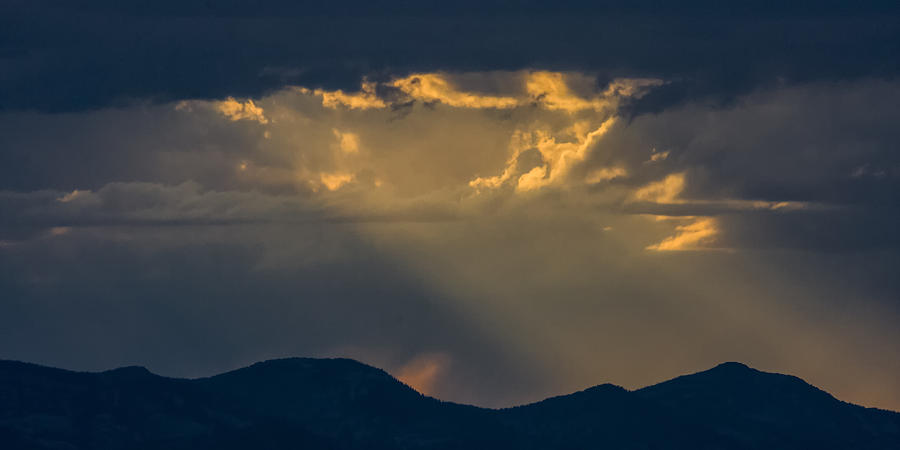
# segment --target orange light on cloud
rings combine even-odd
[[[387,85],[400,91],[411,99],[438,103],[457,108],[484,109],[507,109],[535,105],[547,109],[572,113],[588,110],[598,111],[615,109],[620,99],[626,97],[641,97],[649,88],[663,84],[659,79],[615,79],[605,90],[586,97],[574,91],[569,84],[571,80],[567,74],[559,72],[536,71],[532,72],[510,72],[506,74],[511,84],[520,85],[520,90],[509,95],[493,95],[485,93],[466,91],[454,83],[452,74],[438,73],[419,73],[391,80]],[[389,104],[377,94],[375,82],[363,81],[359,92],[347,93],[342,90],[328,91],[320,89],[296,88],[303,94],[320,96],[324,107],[334,109],[342,108],[363,110],[388,108]]]
[[[424,354],[415,358],[400,368],[395,375],[396,378],[421,393],[427,395],[434,395],[436,386],[440,379],[445,373],[450,364],[450,360],[448,356],[443,354]]]
[[[595,184],[627,176],[627,170],[621,167],[606,167],[604,168],[597,169],[589,173],[584,181],[590,184]]]
[[[331,131],[338,140],[340,149],[346,153],[357,153],[359,150],[359,138],[357,134],[349,132],[342,132],[336,128]]]
[[[83,195],[86,192],[76,189],[71,192],[64,195],[56,199],[58,201],[63,203],[67,203]]]
[[[320,89],[311,90],[306,88],[300,88],[300,93],[316,95],[322,97],[322,105],[327,108],[335,109],[342,108],[363,110],[370,109],[384,108],[388,105],[376,95],[375,88],[375,83],[364,81],[361,85],[361,90],[357,93],[346,93],[341,90],[331,91],[327,91]]]
[[[704,245],[711,243],[719,232],[718,228],[718,224],[715,218],[708,217],[696,218],[692,223],[676,227],[676,234],[667,238],[656,244],[645,247],[649,250],[660,251],[671,251],[694,250],[702,249]]]
[[[439,102],[453,107],[474,108],[485,108],[506,109],[515,107],[520,105],[520,100],[513,97],[482,95],[458,90],[447,78],[440,74],[428,73],[430,74],[417,74],[395,80],[391,84],[413,98],[431,102]]]
[[[665,204],[680,203],[678,197],[684,189],[685,181],[685,177],[684,173],[669,174],[663,180],[651,183],[635,191],[632,196],[635,200],[652,202]]]
[[[654,150],[654,151],[651,155],[649,160],[645,161],[645,163],[653,163],[663,161],[667,159],[670,153],[670,151],[657,152]]]
[[[573,93],[566,83],[562,73],[554,72],[534,72],[529,75],[525,84],[527,93],[531,96],[533,100],[552,110],[561,110],[572,112],[590,109],[599,110],[611,104],[602,98],[585,99]]]
[[[216,106],[217,110],[232,121],[245,120],[250,120],[265,124],[269,122],[265,116],[262,108],[258,106],[250,99],[245,102],[241,102],[232,97],[228,97],[225,101],[218,102]]]
[[[322,185],[323,185],[330,191],[336,190],[348,183],[352,181],[354,177],[353,174],[345,173],[322,173],[319,178]]]

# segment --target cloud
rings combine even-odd
[[[636,190],[633,194],[633,199],[641,201],[646,201],[664,204],[677,203],[682,201],[679,197],[684,189],[685,177],[685,173],[668,174],[663,180],[650,183]]]
[[[335,109],[342,107],[352,109],[358,109],[362,110],[376,108],[383,108],[388,105],[376,95],[374,82],[363,81],[361,85],[361,90],[357,93],[346,93],[342,90],[328,91],[321,89],[316,89],[298,88],[301,93],[310,94],[322,97],[322,105],[325,107]]]
[[[519,100],[512,97],[504,97],[478,94],[461,91],[456,88],[443,76],[439,74],[415,74],[405,78],[394,80],[392,85],[413,98],[427,102],[439,102],[449,106],[467,108],[489,108],[504,109],[519,106]]]
[[[592,98],[584,98],[571,91],[564,73],[540,71],[529,74],[526,80],[526,90],[533,100],[552,110],[563,110],[571,113],[586,110],[603,111],[616,109],[619,98],[640,98],[651,88],[664,84],[662,80],[649,78],[641,79],[616,79],[611,81],[603,94]]]
[[[614,111],[623,99],[639,98],[652,89],[663,84],[663,80],[648,78],[620,78],[610,81],[605,90],[597,92],[594,78],[575,73],[540,71],[517,71],[513,72],[465,73],[418,73],[402,77],[396,77],[382,84],[363,80],[359,92],[347,94],[343,90],[329,91],[321,89],[296,88],[300,93],[322,97],[323,106],[330,108],[364,109],[376,109],[406,105],[414,101],[430,104],[438,103],[456,108],[481,109],[508,109],[535,106],[546,109],[575,113],[588,110],[607,113]],[[490,92],[496,89],[503,92]]]
[[[84,191],[80,191],[76,189],[58,198],[57,201],[65,203],[70,202],[74,200],[80,195],[84,194]]]
[[[359,150],[359,140],[358,136],[354,133],[348,132],[342,132],[336,129],[332,130],[339,142],[339,146],[340,150],[346,153],[357,153]]]
[[[680,3],[677,8],[655,4],[624,5],[613,2],[517,6],[515,15],[503,1],[469,2],[457,9],[431,4],[370,5],[361,1],[338,7],[274,0],[255,5],[208,5],[198,1],[161,0],[152,6],[81,4],[43,0],[27,3],[17,2],[3,8],[3,28],[12,32],[4,48],[4,83],[0,83],[0,105],[7,110],[81,111],[123,104],[135,99],[165,102],[185,98],[213,99],[259,97],[293,84],[347,93],[356,89],[363,77],[402,76],[417,73],[537,69],[582,71],[616,77],[679,80],[635,101],[632,112],[652,111],[700,98],[727,102],[756,89],[812,81],[837,81],[896,76],[900,67],[893,57],[899,30],[896,4],[877,2],[855,5],[850,15],[845,4],[818,4],[811,8],[777,5],[731,8],[712,6],[706,1]]]
[[[333,191],[338,189],[342,186],[352,181],[354,177],[352,174],[344,173],[321,173],[320,176],[321,183],[329,190]]]
[[[552,133],[545,129],[519,130],[513,135],[510,145],[512,153],[502,173],[491,177],[477,177],[467,183],[474,188],[497,188],[513,178],[520,157],[527,151],[535,149],[540,153],[541,165],[532,168],[515,179],[515,190],[522,192],[531,191],[562,182],[574,166],[582,162],[586,157],[588,152],[616,121],[614,116],[603,121],[596,129],[589,130],[585,122],[577,123],[570,129],[576,140],[567,142],[558,140]]]
[[[470,217],[501,206],[520,207],[509,195],[566,192],[565,200],[619,213],[719,218],[719,240],[735,247],[764,245],[767,239],[755,231],[744,238],[737,235],[748,231],[722,215],[748,217],[754,213],[771,224],[763,229],[777,234],[776,224],[790,221],[772,216],[812,217],[801,210],[816,211],[816,218],[832,223],[856,210],[866,218],[877,204],[886,217],[895,214],[890,195],[897,180],[890,168],[900,165],[890,147],[898,137],[888,118],[898,113],[891,99],[897,97],[896,85],[877,81],[845,85],[814,85],[756,93],[725,109],[711,109],[696,103],[658,115],[622,120],[612,91],[633,95],[647,87],[645,82],[602,82],[585,75],[526,71],[473,74],[430,74],[465,95],[518,99],[518,106],[502,110],[418,103],[400,114],[387,104],[408,101],[384,95],[385,107],[336,109],[321,102],[311,90],[290,89],[235,104],[235,114],[258,110],[268,121],[263,128],[251,120],[232,120],[220,112],[218,103],[193,100],[166,106],[101,111],[81,116],[5,116],[10,132],[2,137],[6,155],[5,189],[53,189],[67,204],[126,179],[142,180],[153,185],[174,186],[196,183],[198,191],[225,193],[256,191],[320,204],[312,209],[331,209],[329,220],[383,220],[394,214],[399,220]],[[601,111],[552,108],[530,96],[526,82],[536,79],[564,83],[558,90],[590,104],[595,99],[611,99]],[[836,241],[859,242],[857,230],[830,234],[821,229],[802,241],[812,246],[817,234],[826,248],[845,248]],[[95,211],[76,217],[71,211],[59,225],[104,221]],[[113,209],[103,212],[113,222],[145,220]],[[364,84],[362,92],[380,99],[379,88],[392,80]],[[269,220],[289,220],[257,209],[244,215],[243,221],[256,214]],[[28,152],[58,163],[37,167]],[[174,221],[193,220],[186,209],[170,214]],[[883,221],[866,219],[855,224],[880,229]],[[208,220],[232,220],[222,215],[200,213]],[[773,235],[768,240],[785,244],[785,238]],[[677,235],[674,221],[667,236]],[[27,165],[14,171],[14,161]],[[81,200],[101,198],[91,194]],[[888,236],[880,231],[868,236]]]
[[[670,151],[657,152],[656,149],[653,149],[653,152],[650,157],[645,163],[653,163],[666,160],[668,158]]]
[[[101,111],[81,116],[5,116],[10,132],[4,134],[6,190],[53,188],[66,203],[76,203],[82,193],[97,193],[125,178],[167,187],[195,183],[199,192],[242,192],[255,191],[320,203],[314,209],[331,209],[330,220],[438,217],[474,216],[499,205],[516,205],[509,195],[567,191],[566,200],[620,213],[718,218],[719,240],[736,247],[764,245],[767,239],[736,225],[722,215],[748,216],[754,214],[769,222],[766,232],[792,234],[773,225],[791,220],[772,216],[813,217],[801,210],[814,211],[821,221],[842,223],[843,233],[816,231],[802,241],[812,246],[817,234],[825,248],[845,248],[837,241],[862,242],[841,218],[854,213],[870,218],[875,207],[887,217],[897,214],[890,197],[898,180],[890,169],[900,165],[890,148],[898,137],[888,118],[896,114],[896,85],[879,81],[842,85],[813,85],[755,93],[726,109],[710,109],[700,103],[628,121],[620,118],[615,98],[647,88],[645,81],[603,83],[585,75],[526,71],[479,74],[429,74],[464,95],[517,99],[518,106],[502,110],[419,103],[400,115],[388,103],[407,100],[384,97],[385,107],[336,109],[323,104],[310,90],[290,89],[236,104],[234,115],[257,110],[267,121],[264,134],[253,120],[233,120],[219,111],[219,103],[193,100],[170,106]],[[558,100],[535,100],[527,91],[527,81],[536,79],[560,84],[558,91],[590,103],[595,99],[611,99],[601,111],[591,108],[578,111],[545,107]],[[68,212],[64,223],[102,223],[101,215],[92,211],[77,217]],[[113,221],[143,221],[132,212],[106,210],[103,216]],[[364,85],[361,93],[381,99],[378,88],[393,82],[381,80]],[[40,167],[23,156],[32,152],[56,163]],[[866,219],[855,224],[880,230],[884,221]],[[862,176],[859,167],[883,167],[877,176]],[[176,221],[193,220],[185,209],[169,215]],[[271,214],[258,210],[244,214],[244,220]],[[784,244],[786,238],[773,235],[767,240]],[[880,231],[866,234],[895,241]],[[207,220],[232,220],[214,213]],[[674,221],[667,236],[677,235]],[[331,193],[339,197],[310,200]],[[65,146],[50,137],[59,135]]]
[[[253,100],[249,99],[244,102],[240,102],[229,96],[226,100],[217,103],[217,110],[232,121],[243,120],[249,120],[258,122],[262,124],[268,123],[268,119],[264,115],[263,109],[254,104]]]
[[[627,176],[627,170],[621,167],[610,167],[604,168],[596,169],[589,173],[585,180],[586,183],[595,184],[604,182]]]
[[[667,251],[696,250],[707,247],[713,242],[718,232],[716,218],[704,218],[694,219],[690,224],[676,226],[676,235],[668,237],[659,243],[648,246],[647,250]]]

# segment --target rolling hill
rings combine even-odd
[[[267,361],[204,379],[175,379],[155,375],[141,367],[128,367],[97,373],[81,373],[12,361],[0,361],[0,448],[9,449],[542,449],[609,449],[900,449],[900,413],[861,407],[843,402],[795,377],[758,371],[738,363],[730,363],[634,391],[608,384],[522,406],[496,410],[444,402],[418,393],[381,370],[349,359],[292,358]]]

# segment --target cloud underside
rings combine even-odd
[[[850,81],[875,77],[895,77],[900,71],[896,56],[900,25],[897,5],[891,2],[867,2],[851,6],[829,2],[801,8],[794,5],[718,6],[706,1],[687,1],[674,6],[609,2],[556,2],[546,5],[483,1],[451,6],[407,2],[374,6],[364,2],[336,5],[270,0],[256,4],[161,0],[151,5],[114,4],[107,2],[72,3],[49,0],[4,4],[0,24],[9,33],[2,46],[4,83],[0,84],[0,110],[81,111],[121,104],[133,99],[165,102],[187,98],[222,99],[228,96],[259,97],[293,84],[313,89],[355,91],[361,78],[434,72],[443,69],[475,71],[566,68],[601,74],[606,78],[664,78],[674,82],[632,106],[632,111],[656,111],[702,98],[725,103],[760,87],[811,82]],[[497,105],[509,104],[504,95],[495,95]]]
[[[154,361],[165,374],[199,375],[259,359],[292,354],[353,356],[388,368],[413,387],[450,399],[502,406],[607,380],[634,387],[731,358],[803,375],[848,399],[889,406],[900,403],[891,354],[896,354],[896,284],[890,264],[896,261],[900,157],[897,151],[900,85],[876,80],[780,86],[744,94],[727,105],[687,102],[655,114],[634,114],[634,105],[670,88],[678,79],[597,77],[581,73],[528,70],[484,72],[413,72],[367,79],[351,87],[289,86],[265,95],[196,99],[108,108],[79,114],[3,114],[0,121],[0,257],[0,286],[13,300],[0,304],[0,350],[5,355],[77,363],[77,346],[101,349],[83,367]],[[844,367],[879,367],[810,378],[837,361]],[[149,349],[138,362],[123,356],[139,346]],[[163,325],[172,332],[158,343],[150,338]],[[867,346],[879,354],[854,351]]]
[[[697,104],[666,113],[629,119],[621,116],[623,106],[666,86],[665,79],[617,79],[604,83],[579,73],[525,71],[453,74],[426,73],[379,81],[364,81],[357,91],[348,92],[294,87],[259,99],[183,100],[171,105],[104,111],[70,119],[48,118],[62,139],[74,140],[75,152],[92,152],[104,160],[85,178],[65,163],[39,169],[58,176],[43,186],[10,163],[3,201],[8,203],[5,228],[92,226],[107,224],[210,224],[296,222],[369,222],[463,220],[515,210],[585,208],[603,215],[636,215],[669,232],[647,243],[648,236],[635,237],[630,244],[648,251],[713,250],[783,245],[794,231],[778,226],[828,220],[840,233],[814,233],[801,245],[852,249],[844,241],[892,247],[898,242],[882,229],[895,213],[892,190],[900,176],[900,164],[890,148],[897,132],[888,124],[896,109],[897,85],[883,82],[782,89],[750,95],[728,109],[714,111]],[[10,162],[37,145],[37,151],[60,152],[53,140],[32,135],[40,119],[8,119],[25,121],[5,139]],[[771,240],[733,225],[742,220],[774,225],[763,227]],[[841,235],[856,224],[874,227],[869,239]],[[873,208],[881,208],[883,220],[871,220]],[[860,131],[864,121],[878,141]],[[847,116],[837,120],[821,111]],[[109,158],[112,147],[123,155]]]

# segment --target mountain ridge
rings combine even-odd
[[[100,372],[76,372],[17,361],[0,360],[0,441],[7,448],[236,448],[277,448],[302,442],[304,448],[367,449],[534,448],[840,448],[900,448],[900,413],[855,405],[840,400],[796,377],[760,371],[734,361],[632,391],[609,383],[519,406],[492,409],[443,401],[419,393],[381,369],[346,358],[282,358],[263,362],[208,377],[189,379],[163,377],[137,365]]]

